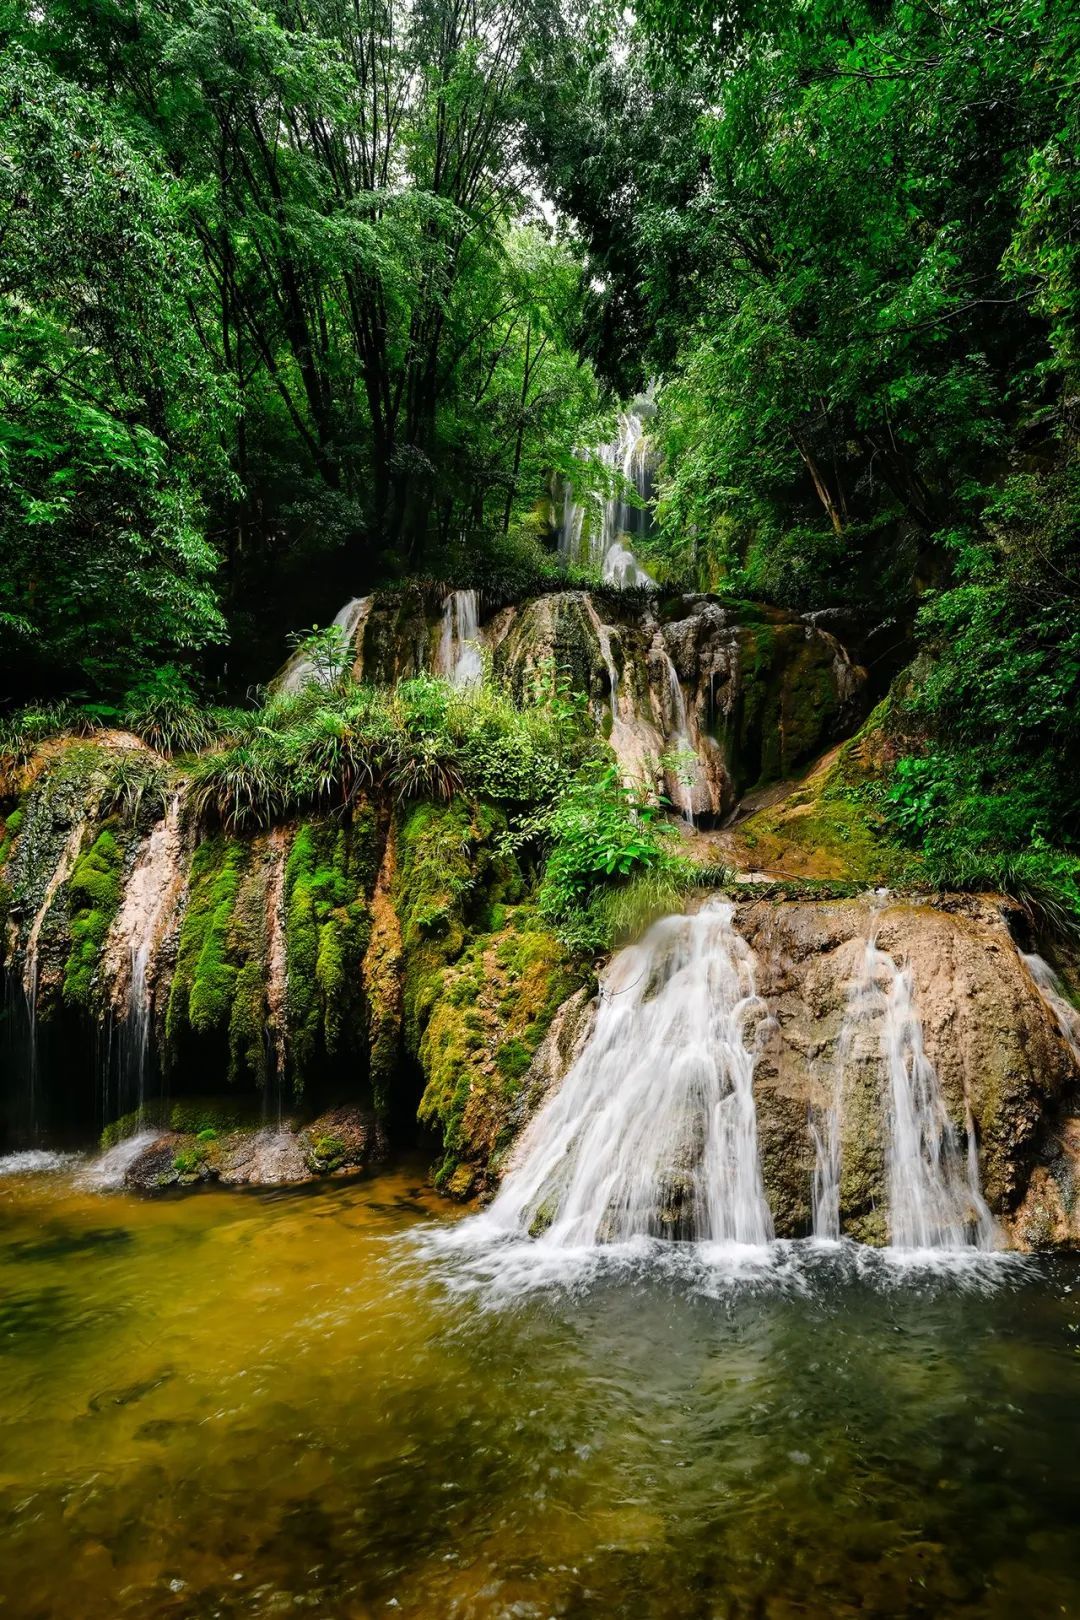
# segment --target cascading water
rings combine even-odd
[[[157,953],[179,903],[184,884],[182,817],[182,796],[172,794],[163,817],[152,828],[129,881],[106,948],[106,961],[112,965],[115,1011],[121,1015],[117,1106],[125,1111],[136,1105],[140,1118],[145,1110],[147,1081],[150,1073],[153,991]]]
[[[967,1108],[965,1148],[945,1108],[937,1073],[926,1055],[910,969],[900,968],[889,954],[879,949],[872,934],[864,949],[860,975],[851,986],[838,1043],[830,1106],[812,1125],[816,1154],[814,1186],[814,1236],[834,1240],[840,1237],[839,1193],[845,1076],[848,1065],[870,1039],[884,1068],[884,1112],[889,1235],[892,1248],[910,1250],[993,1250],[996,1245],[996,1229],[980,1187],[973,1121]]]
[[[595,1027],[587,1046],[558,1091],[532,1122],[501,1192],[483,1221],[509,1232],[543,1234],[546,1245],[567,1249],[652,1236],[757,1246],[770,1242],[774,1231],[763,1185],[752,1084],[755,1062],[754,1037],[766,1014],[755,991],[752,951],[732,928],[732,906],[714,902],[694,916],[669,916],[653,926],[640,943],[617,954],[603,982]]]
[[[342,645],[351,667],[354,656],[358,664],[362,656],[362,632],[374,600],[371,596],[352,599],[341,608],[332,621],[332,626],[341,632]],[[297,692],[310,683],[330,684],[335,672],[330,666],[321,667],[300,647],[289,659],[275,682],[277,691],[287,694]]]
[[[613,477],[623,480],[613,495],[589,508],[575,500],[571,484],[565,486],[562,524],[559,539],[560,554],[569,562],[587,563],[599,571],[605,581],[622,587],[647,586],[654,583],[636,559],[627,541],[635,535],[648,534],[652,516],[648,504],[652,491],[652,456],[646,430],[646,414],[652,402],[648,397],[618,417],[616,438],[592,452]],[[625,486],[633,488],[644,505],[631,504],[625,497]]]
[[[1021,958],[1028,970],[1043,1000],[1051,1011],[1075,1062],[1080,1066],[1080,1014],[1068,999],[1060,980],[1048,962],[1036,953],[1021,953]]]
[[[671,714],[667,734],[669,749],[676,757],[673,768],[668,772],[673,801],[689,825],[694,827],[694,785],[700,774],[700,764],[695,744],[691,734],[689,717],[681,683],[673,661],[658,636],[660,654],[666,670]]]
[[[478,684],[483,678],[483,656],[480,638],[478,593],[474,590],[451,591],[445,599],[439,631],[439,639],[436,652],[436,672],[458,687],[464,688]]]

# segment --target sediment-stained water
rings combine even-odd
[[[766,1265],[684,1245],[639,1244],[599,1266],[553,1270],[548,1287],[496,1286],[527,1272],[528,1242],[481,1250],[410,1166],[354,1183],[273,1195],[214,1193],[144,1202],[100,1187],[78,1162],[36,1154],[0,1177],[0,1520],[5,1614],[34,1617],[293,1615],[523,1620],[550,1616],[637,1620],[1053,1616],[1079,1613],[1080,1268],[1061,1260],[1028,1266],[990,1255],[932,1268],[872,1262],[849,1246],[779,1245]]]

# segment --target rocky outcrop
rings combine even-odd
[[[755,1085],[764,1173],[778,1231],[790,1234],[809,1229],[814,1153],[807,1127],[808,1113],[826,1108],[838,1061],[838,1041],[869,936],[900,966],[909,968],[927,1056],[937,1072],[948,1114],[959,1132],[974,1121],[984,1195],[995,1214],[1008,1217],[1020,1201],[1040,1149],[1041,1123],[1050,1107],[1078,1082],[1074,1059],[1009,932],[1009,901],[978,897],[943,897],[933,903],[852,901],[746,903],[737,909],[736,925],[756,952],[759,985],[772,1019],[757,1066]],[[856,1034],[845,1064],[841,1196],[842,1224],[853,1237],[881,1241],[885,1201],[884,1070],[878,1027],[870,1020]]]
[[[701,595],[664,597],[607,591],[561,591],[486,610],[474,593],[465,593],[478,615],[478,641],[496,669],[520,692],[546,671],[554,670],[587,701],[594,723],[610,743],[627,776],[659,788],[685,815],[711,823],[726,814],[749,785],[786,776],[853,728],[863,712],[867,676],[832,634],[805,618],[777,609]],[[448,642],[448,626],[473,615],[446,614],[446,596],[413,588],[368,598],[353,627],[353,668],[367,680],[388,685],[426,670],[451,675],[457,652]]]
[[[156,1193],[175,1187],[215,1184],[230,1188],[287,1186],[311,1181],[323,1176],[356,1173],[385,1156],[385,1144],[373,1115],[352,1107],[337,1107],[301,1127],[287,1120],[276,1124],[225,1125],[220,1129],[206,1122],[197,1131],[171,1128],[148,1136],[125,1167],[122,1184],[133,1190]],[[177,1116],[183,1124],[192,1114],[191,1104]],[[202,1110],[207,1120],[216,1117],[212,1104]]]
[[[911,979],[911,1007],[960,1145],[974,1131],[983,1193],[1004,1237],[1019,1247],[1075,1241],[1080,1223],[1080,1129],[1072,1111],[1080,1086],[1077,1054],[1011,935],[1010,924],[1022,921],[1011,902],[993,897],[947,896],[916,902],[866,896],[852,900],[743,902],[735,908],[734,929],[752,948],[756,988],[768,1012],[760,1027],[753,1087],[765,1194],[778,1237],[798,1237],[813,1230],[814,1131],[834,1103],[840,1074],[840,1223],[845,1235],[876,1244],[887,1240],[889,1077],[885,1019],[888,984],[866,984],[867,942]],[[490,1167],[497,1174],[512,1171],[527,1150],[530,1121],[582,1051],[597,1003],[583,989],[563,1005],[525,1080],[510,1121],[517,1135],[514,1147]]]
[[[520,690],[546,663],[566,673],[574,690],[587,694],[595,722],[608,739],[628,778],[650,782],[694,821],[712,822],[726,814],[749,785],[783,777],[855,726],[861,712],[867,677],[832,636],[790,613],[744,604],[737,608],[706,596],[685,596],[635,607],[615,597],[566,592],[540,598],[496,617],[487,633],[495,664]]]

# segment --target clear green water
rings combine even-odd
[[[1075,1268],[1062,1262],[982,1292],[951,1278],[866,1279],[831,1262],[792,1263],[778,1277],[734,1285],[631,1269],[573,1292],[553,1288],[493,1305],[485,1291],[463,1291],[460,1258],[420,1252],[415,1236],[451,1219],[414,1173],[399,1170],[358,1184],[271,1197],[216,1193],[154,1203],[89,1190],[60,1175],[0,1179],[0,1615],[46,1617],[313,1615],[538,1620],[934,1616],[1080,1615],[1080,1295]]]

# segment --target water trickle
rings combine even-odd
[[[563,515],[558,548],[567,562],[586,563],[600,572],[603,579],[622,588],[653,585],[653,580],[638,563],[627,541],[635,535],[648,534],[652,515],[648,506],[638,507],[625,499],[625,487],[629,485],[643,502],[648,502],[652,491],[652,454],[646,430],[647,399],[641,406],[619,415],[616,438],[591,452],[613,475],[619,475],[625,485],[608,499],[597,502],[593,511],[575,500],[571,484],[565,485]]]
[[[1048,962],[1036,953],[1021,953],[1021,958],[1030,973],[1043,1000],[1052,1012],[1075,1063],[1080,1067],[1080,1014],[1068,999],[1060,980]]]
[[[694,827],[694,787],[701,774],[695,743],[691,733],[689,717],[682,686],[670,655],[659,636],[657,641],[667,678],[668,696],[671,713],[667,736],[670,751],[678,755],[675,768],[668,772],[672,800],[690,826]]]
[[[117,1106],[125,1109],[135,1105],[141,1117],[145,1108],[150,1071],[154,983],[158,951],[177,908],[185,884],[184,843],[181,823],[182,801],[180,793],[171,796],[164,816],[155,824],[147,838],[127,886],[106,947],[105,959],[113,988],[113,1005],[122,1019],[118,1041],[120,1066]]]
[[[483,658],[480,638],[478,593],[474,590],[451,591],[445,599],[439,633],[439,640],[436,652],[436,672],[446,678],[455,686],[464,688],[478,684],[483,677]]]
[[[814,1189],[814,1235],[832,1240],[840,1236],[839,1193],[845,1074],[852,1057],[864,1055],[855,1048],[871,1041],[884,1071],[883,1103],[889,1230],[892,1247],[907,1250],[995,1249],[996,1227],[981,1192],[973,1120],[965,1103],[965,1143],[948,1117],[937,1073],[925,1052],[910,968],[900,968],[889,954],[879,949],[872,934],[864,949],[859,976],[850,987],[837,1049],[830,1105],[812,1125],[816,1154]]]
[[[767,1012],[755,990],[753,953],[732,927],[732,906],[715,902],[693,916],[670,916],[654,925],[640,943],[617,954],[603,981],[595,1028],[585,1049],[559,1089],[529,1126],[510,1173],[484,1221],[505,1230],[543,1234],[549,1247],[574,1248],[650,1236],[764,1246],[774,1231],[764,1192],[752,1085],[756,1034]]]

